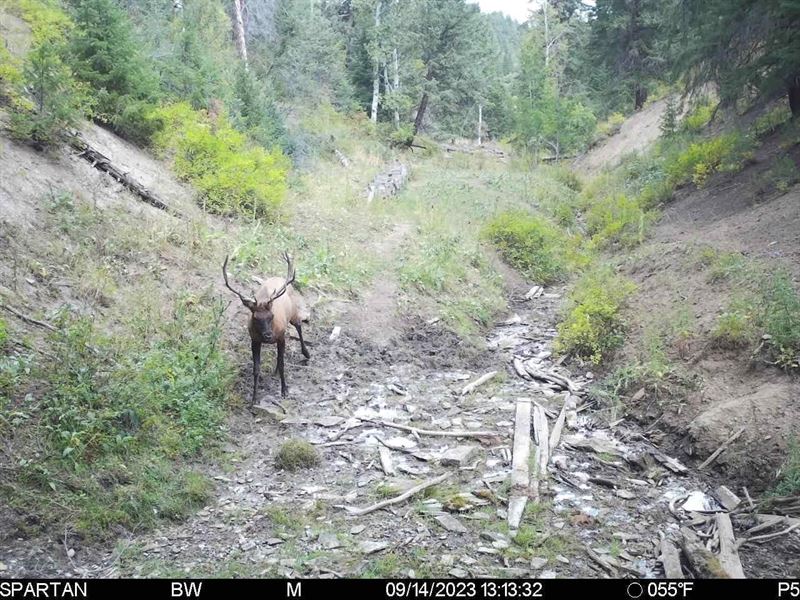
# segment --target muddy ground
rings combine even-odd
[[[510,363],[515,356],[567,375],[584,388],[591,384],[592,373],[567,371],[548,356],[563,289],[548,289],[539,298],[524,300],[528,286],[517,279],[509,282],[510,313],[488,333],[484,347],[472,346],[433,322],[407,322],[389,302],[381,320],[366,323],[358,317],[364,307],[339,303],[305,329],[313,357],[304,362],[296,342],[291,343],[286,366],[290,392],[284,416],[268,401],[280,392],[277,377],[265,376],[260,393],[262,408],[237,410],[229,422],[230,442],[224,446],[225,457],[208,470],[217,487],[213,501],[189,520],[143,534],[124,534],[113,547],[82,546],[76,539],[15,540],[0,549],[5,576],[172,576],[390,577],[663,577],[657,549],[660,535],[676,537],[679,520],[693,516],[683,511],[671,514],[669,504],[692,490],[710,491],[710,483],[693,473],[676,474],[656,459],[660,455],[641,428],[624,420],[609,425],[581,392],[577,424],[565,430],[540,488],[539,502],[529,502],[516,538],[506,524],[516,399],[528,397],[558,415],[566,395],[552,386],[518,377]],[[747,577],[783,577],[800,575],[800,538],[794,533],[764,545],[748,544],[740,552]],[[322,462],[316,467],[290,472],[275,466],[276,451],[288,439],[304,439],[315,445]],[[398,494],[416,484],[446,473],[450,479],[404,502],[361,516],[351,516],[345,507],[364,507]],[[497,434],[482,438],[415,435],[374,423],[382,420],[433,431],[488,430]],[[461,396],[463,385],[492,369],[500,373],[471,394]],[[249,397],[249,356],[242,352],[241,396]],[[378,437],[387,444],[394,475],[386,475],[380,459]],[[459,461],[444,458],[451,449],[470,447]],[[399,293],[390,281],[379,279],[375,285]],[[338,339],[329,340],[332,324],[342,327]],[[745,518],[733,520],[740,530],[753,524]],[[272,353],[263,368],[270,373]],[[378,336],[378,329],[398,334]]]

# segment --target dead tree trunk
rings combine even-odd
[[[394,48],[393,52],[394,66],[394,73],[393,90],[396,95],[399,91],[400,82],[399,77],[399,61],[397,48]],[[399,113],[395,103],[394,114],[394,123],[395,129],[399,129],[400,123]]]
[[[414,124],[414,135],[417,135],[419,131],[422,126],[429,99],[429,96],[427,92],[424,92],[419,105],[417,111]]]
[[[245,69],[248,70],[248,60],[245,33],[243,17],[243,0],[233,0],[234,10],[234,28],[237,46],[240,57],[244,64]]]
[[[800,76],[796,76],[788,88],[788,95],[791,112],[793,117],[796,118],[800,115]]]
[[[480,146],[482,145],[482,130],[483,126],[482,109],[482,104],[478,103],[478,114],[477,137],[477,145]]]

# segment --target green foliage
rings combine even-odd
[[[766,288],[764,299],[763,327],[769,337],[768,342],[775,360],[779,366],[796,368],[800,367],[800,296],[795,289],[789,276],[783,272],[773,275]]]
[[[140,46],[135,38],[127,16],[114,0],[71,0],[75,26],[69,41],[69,61],[77,78],[92,87],[95,100],[93,115],[96,120],[110,125],[115,132],[137,143],[147,143],[155,132],[157,121],[147,118],[157,95],[158,82],[154,72],[145,61],[139,50]]]
[[[569,295],[567,311],[564,320],[559,324],[555,347],[558,352],[598,364],[606,358],[611,352],[622,344],[624,337],[624,324],[620,312],[629,296],[635,288],[632,282],[616,274],[609,268],[596,268],[585,275],[576,283]]]
[[[655,213],[644,209],[639,199],[622,193],[604,197],[591,205],[585,214],[588,233],[592,234],[591,243],[597,247],[603,247],[613,243],[626,247],[630,247],[640,244],[643,240],[647,228],[655,219]]]
[[[766,111],[755,120],[751,127],[752,134],[757,137],[764,137],[772,133],[778,129],[791,118],[791,112],[786,104],[781,104]]]
[[[732,304],[727,310],[717,317],[714,327],[711,333],[711,339],[719,346],[725,348],[741,348],[751,345],[756,337],[756,332],[754,320],[753,307],[749,302],[740,301]]]
[[[8,340],[8,329],[6,321],[0,317],[0,349],[2,349],[5,345]]]
[[[797,495],[800,490],[800,440],[796,438],[789,443],[789,452],[786,460],[780,469],[779,480],[774,489],[774,493],[779,496],[790,496]]]
[[[86,97],[83,89],[74,79],[69,68],[62,59],[63,49],[60,43],[51,40],[38,43],[29,53],[24,64],[22,85],[29,96],[29,100],[19,102],[15,107],[10,120],[9,129],[14,138],[22,140],[30,140],[39,145],[45,146],[55,143],[65,128],[75,125],[86,108]]]
[[[691,133],[699,133],[709,123],[716,109],[716,105],[712,103],[703,103],[695,107],[691,112],[687,114],[681,124],[682,129]]]
[[[194,111],[186,102],[159,108],[152,117],[163,122],[163,129],[153,138],[157,147],[172,154],[174,158],[174,168],[179,176],[191,182],[200,191],[203,208],[210,212],[222,214],[237,214],[257,218],[276,219],[286,191],[286,177],[289,166],[288,161],[279,149],[267,150],[259,146],[248,146],[246,137],[232,128],[226,116],[222,113],[213,117],[203,111]]]
[[[668,137],[674,135],[678,128],[678,113],[676,104],[674,98],[670,97],[665,107],[659,126],[662,136]]]
[[[684,151],[669,160],[665,167],[671,185],[679,185],[691,181],[701,188],[712,174],[719,172],[734,172],[740,170],[746,161],[752,157],[752,140],[737,130],[708,140],[693,143]]]
[[[234,120],[239,130],[244,132],[259,145],[265,148],[279,148],[287,154],[292,155],[293,149],[283,119],[279,112],[273,99],[269,97],[264,86],[252,72],[241,67],[237,71],[235,93],[236,99]]]
[[[314,467],[319,463],[320,459],[316,449],[308,442],[301,440],[290,440],[282,444],[275,458],[275,463],[277,467],[288,471],[292,471]]]
[[[800,181],[800,170],[794,160],[788,156],[781,156],[776,158],[774,164],[764,173],[762,177],[766,185],[765,187],[773,186],[778,192],[783,193],[787,192],[791,186]]]
[[[484,226],[483,236],[493,243],[505,260],[528,277],[543,284],[551,283],[560,280],[566,273],[568,266],[567,250],[568,240],[560,230],[540,217],[520,212],[505,212],[497,215]]]
[[[598,122],[596,130],[597,135],[600,139],[612,136],[619,132],[625,120],[625,116],[621,113],[615,112],[601,122]]]

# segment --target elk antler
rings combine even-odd
[[[255,297],[252,299],[247,298],[237,291],[230,286],[228,280],[227,271],[226,269],[229,257],[227,255],[223,264],[223,274],[226,287],[235,294],[236,294],[245,306],[252,307],[257,303]]]
[[[296,271],[295,270],[292,257],[284,250],[283,257],[287,263],[287,275],[286,280],[283,285],[274,292],[270,298],[270,302],[278,298],[284,294],[288,286],[292,284],[295,280]]]

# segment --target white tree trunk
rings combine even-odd
[[[244,64],[245,69],[248,70],[248,60],[246,42],[243,18],[243,0],[233,0],[234,7],[235,27],[234,26],[237,47],[241,58]]]
[[[547,69],[549,62],[549,57],[550,47],[549,38],[548,15],[548,4],[547,0],[544,1],[543,8],[544,15],[545,35],[545,65]]]
[[[399,77],[399,65],[398,52],[396,47],[393,52],[394,64],[394,77],[393,90],[395,94],[399,93],[400,80]],[[395,129],[399,129],[400,124],[399,113],[398,109],[395,106],[394,113],[394,123]]]
[[[371,110],[371,120],[373,123],[377,123],[377,118],[379,101],[380,85],[380,61],[378,56],[376,55],[374,59],[375,63],[374,68],[373,91]],[[375,17],[375,35],[377,40],[378,30],[380,23],[381,0],[378,0],[376,4]]]
[[[477,145],[480,146],[482,145],[482,130],[483,126],[482,109],[482,104],[479,103],[478,108],[478,115],[477,138]]]

